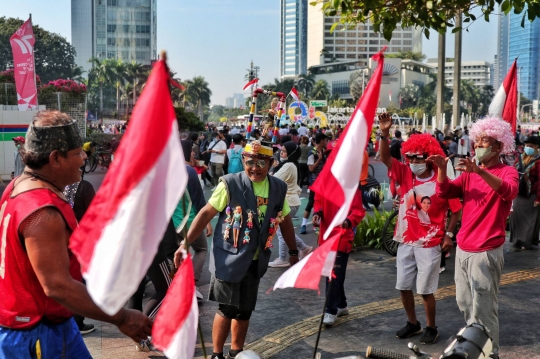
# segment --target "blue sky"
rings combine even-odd
[[[259,76],[261,84],[266,84],[279,76],[280,66],[279,60],[280,46],[280,0],[199,0],[193,1],[157,0],[158,20],[158,51],[165,48],[169,54],[169,66],[176,71],[180,79],[188,79],[197,76],[204,76],[213,92],[212,104],[225,104],[225,98],[241,92],[244,82],[244,77],[252,59],[260,69]],[[58,33],[70,40],[71,36],[71,0],[0,0],[0,16],[14,17],[25,19],[32,13],[34,23],[49,31]],[[468,32],[463,33],[463,60],[484,60],[492,63],[496,52],[497,30],[497,17],[492,15],[490,23],[485,23],[482,19],[471,25]],[[429,58],[437,56],[437,35],[432,33],[432,40],[423,40],[423,52]],[[453,35],[447,35],[447,57],[453,57]]]

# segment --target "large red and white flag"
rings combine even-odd
[[[290,268],[279,277],[274,286],[273,290],[291,287],[318,290],[321,276],[331,277],[331,275],[338,249],[341,231],[336,231],[336,235],[327,240],[320,246],[307,256]]]
[[[134,292],[145,275],[155,255],[166,228],[187,184],[187,176],[175,113],[169,91],[169,76],[165,62],[161,60],[156,63],[134,110],[128,127],[102,185],[78,227],[72,235],[70,246],[80,262],[90,295],[96,304],[109,315],[117,313]]]
[[[34,50],[35,38],[33,32],[31,19],[29,19],[11,36],[10,41],[13,53],[14,73],[19,111],[24,111],[36,109],[37,105],[37,90],[35,76]]]
[[[323,169],[313,185],[312,190],[340,208],[324,234],[324,239],[328,238],[334,227],[341,225],[346,218],[358,187],[364,153],[374,120],[377,104],[379,99],[382,75],[384,64],[384,54],[385,48],[373,56],[373,60],[379,63],[374,73],[342,134]]]
[[[152,342],[158,349],[162,350],[168,358],[175,359],[192,358],[194,354],[197,337],[197,329],[199,314],[195,288],[194,274],[192,261],[190,255],[183,251],[183,261],[175,275],[173,282],[169,289],[154,323],[152,333]]]
[[[517,84],[517,59],[516,59],[510,69],[505,78],[503,83],[498,90],[493,99],[489,107],[488,112],[490,115],[499,117],[510,123],[514,134],[516,133],[518,97]]]

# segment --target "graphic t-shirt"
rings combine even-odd
[[[459,211],[462,207],[459,199],[453,199],[447,200],[440,197],[436,194],[436,190],[437,178],[436,173],[432,171],[431,176],[424,179],[418,178],[413,174],[408,165],[401,163],[397,160],[393,158],[392,163],[392,169],[388,172],[389,177],[397,182],[400,186],[402,196],[401,196],[397,223],[394,236],[394,240],[408,245],[427,248],[439,245],[443,239],[446,227],[446,215],[448,208],[454,213]]]

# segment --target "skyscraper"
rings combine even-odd
[[[308,13],[308,45],[307,66],[321,65],[325,63],[358,60],[360,65],[368,66],[368,59],[379,51],[386,45],[388,49],[385,53],[409,52],[422,52],[422,33],[420,29],[408,28],[402,28],[398,25],[390,42],[385,40],[382,34],[374,32],[371,24],[358,24],[354,29],[341,30],[339,25],[332,33],[330,30],[333,24],[339,21],[339,16],[326,16],[321,10],[322,4],[320,3],[315,6],[309,6]]]
[[[498,89],[504,80],[506,74],[509,68],[508,59],[508,50],[509,28],[509,21],[510,17],[500,15],[498,21],[498,31],[497,54],[497,69],[494,78],[493,85],[495,89]]]
[[[156,0],[71,0],[72,25],[72,44],[77,52],[76,59],[77,66],[81,66],[88,72],[92,65],[88,61],[92,56],[100,59],[113,58],[128,62],[135,61],[139,63],[149,65],[157,56],[156,5]]]
[[[281,0],[281,78],[292,77],[307,73],[307,24],[308,0]]]

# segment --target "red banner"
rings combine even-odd
[[[17,95],[19,111],[33,110],[37,108],[37,90],[35,78],[34,48],[35,38],[33,33],[31,19],[28,19],[12,36],[10,39],[13,55],[14,65],[14,73]]]

